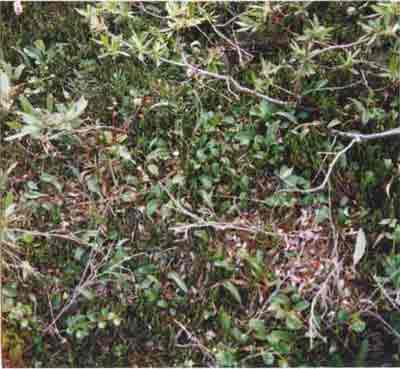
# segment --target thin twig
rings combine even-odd
[[[170,228],[176,233],[187,233],[190,229],[209,228],[213,228],[217,230],[228,230],[228,229],[247,232],[255,234],[263,234],[269,236],[280,236],[282,235],[272,232],[268,232],[261,229],[257,227],[247,226],[240,224],[231,223],[227,222],[207,222],[203,221],[198,223],[178,225]]]
[[[215,357],[213,355],[210,350],[201,343],[198,338],[193,335],[182,323],[175,319],[174,318],[174,323],[178,325],[186,334],[189,340],[194,343],[194,346],[197,346],[200,350],[211,362],[213,366],[215,365],[216,361]]]
[[[354,132],[344,132],[336,130],[332,130],[332,132],[338,135],[345,137],[351,138],[360,142],[378,139],[384,138],[397,135],[400,135],[400,127],[381,132],[382,133],[365,134]]]
[[[36,236],[48,238],[57,238],[67,240],[78,244],[87,246],[91,246],[90,244],[78,238],[73,235],[69,235],[57,233],[43,232],[27,230],[16,228],[12,228],[8,231],[32,235],[32,236]]]
[[[160,186],[167,194],[176,207],[176,209],[180,211],[183,214],[197,221],[198,222],[205,223],[205,220],[204,220],[200,217],[192,213],[181,205],[180,203],[170,192],[164,185],[160,183]]]
[[[378,314],[368,309],[362,312],[365,313],[375,318],[381,322],[388,331],[392,334],[398,339],[400,339],[400,335],[397,331]]]
[[[73,289],[72,295],[68,303],[61,309],[57,315],[47,327],[43,331],[44,334],[48,332],[57,322],[71,307],[74,304],[81,293],[81,290],[84,289],[85,285],[89,282],[95,277],[96,273],[91,272],[88,274],[90,266],[91,266],[94,259],[94,254],[95,248],[93,247],[89,255],[88,260],[85,267],[77,286]]]
[[[314,193],[323,190],[326,186],[328,182],[335,165],[341,156],[351,149],[354,144],[360,142],[359,138],[355,137],[344,149],[338,152],[328,168],[328,171],[323,181],[319,186],[305,190],[296,188],[297,189],[283,189],[278,191],[278,193],[300,193],[305,194]]]
[[[357,41],[352,43],[340,45],[334,45],[327,47],[323,49],[315,50],[315,51],[311,53],[311,58],[313,58],[319,55],[328,51],[330,51],[338,49],[344,49],[353,47],[368,41],[369,40],[369,36],[365,36],[363,37]]]
[[[256,91],[241,85],[232,77],[228,75],[223,75],[207,71],[197,67],[185,61],[185,63],[178,62],[164,58],[160,58],[160,60],[166,63],[188,69],[200,75],[201,75],[213,78],[217,80],[221,80],[228,84],[230,83],[239,91],[265,100],[269,102],[277,105],[286,106],[292,106],[293,103],[276,99],[266,95],[260,93]]]

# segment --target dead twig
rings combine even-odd
[[[211,72],[205,70],[193,65],[186,61],[184,54],[183,56],[184,63],[178,62],[164,58],[160,58],[160,60],[166,63],[184,68],[192,72],[192,74],[196,74],[201,75],[212,78],[217,80],[221,80],[228,84],[230,83],[232,85],[240,92],[254,96],[267,101],[274,104],[284,106],[293,106],[294,103],[286,101],[279,100],[258,92],[252,89],[243,86],[232,77],[228,75],[224,75]]]
[[[255,234],[263,234],[269,236],[277,236],[282,237],[282,235],[272,232],[268,232],[258,227],[248,226],[241,224],[225,222],[199,222],[201,223],[186,224],[178,225],[170,228],[177,234],[182,233],[187,234],[190,230],[195,229],[208,228],[212,228],[223,231],[227,229],[247,232]]]
[[[207,357],[211,362],[212,366],[216,366],[216,360],[214,356],[209,349],[202,344],[197,337],[192,334],[182,323],[175,319],[174,318],[174,323],[180,327],[185,333],[186,334],[188,339],[191,341],[193,346],[199,348],[203,355]]]
[[[356,142],[363,142],[378,139],[386,138],[392,136],[400,135],[400,127],[392,129],[379,133],[368,134],[364,134],[356,132],[344,132],[337,130],[332,130],[332,132],[338,135],[356,140],[358,141]]]
[[[361,142],[359,138],[357,137],[356,137],[343,149],[337,153],[335,157],[331,163],[329,167],[326,175],[322,183],[318,186],[313,188],[307,189],[297,189],[299,188],[291,189],[283,189],[278,191],[278,193],[295,193],[308,194],[317,192],[323,190],[326,186],[328,182],[332,172],[336,164],[340,157],[350,150],[355,143]]]

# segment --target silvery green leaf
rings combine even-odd
[[[83,113],[86,108],[88,103],[86,99],[82,96],[78,101],[74,103],[71,109],[67,111],[66,117],[65,115],[66,120],[73,120],[77,118]]]
[[[367,242],[365,234],[362,228],[360,228],[358,232],[353,257],[353,266],[357,265],[365,253],[366,249]]]
[[[39,131],[40,133],[40,128],[35,126],[24,126],[20,132],[14,135],[9,136],[5,138],[5,141],[10,141],[21,138],[27,135],[31,135],[32,137],[37,138]]]
[[[4,99],[7,98],[8,98],[10,91],[11,85],[10,87],[10,82],[9,78],[5,73],[0,71],[0,98]]]
[[[299,123],[298,122],[297,119],[293,114],[286,112],[278,112],[274,114],[285,118],[291,122],[295,124]]]
[[[177,284],[180,289],[186,293],[188,292],[188,289],[185,283],[181,278],[176,272],[172,272],[168,273],[168,278],[171,279]]]
[[[30,114],[23,113],[19,113],[21,116],[23,121],[28,125],[39,127],[41,127],[43,126],[43,122],[35,116]]]
[[[22,73],[25,68],[25,65],[24,64],[20,64],[15,70],[14,73],[14,77],[16,80],[20,79]]]
[[[19,97],[19,101],[21,105],[22,109],[25,113],[32,114],[34,114],[34,109],[33,107],[29,101],[26,97],[22,95],[22,96]]]
[[[242,302],[240,294],[236,286],[231,283],[230,281],[227,281],[223,283],[224,288],[226,288],[231,294],[239,304],[242,304]]]

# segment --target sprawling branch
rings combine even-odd
[[[359,142],[368,141],[378,139],[386,138],[391,136],[400,135],[400,127],[392,129],[380,133],[366,134],[364,134],[356,132],[344,132],[336,130],[331,130],[336,134],[345,137],[357,140]]]
[[[193,74],[203,75],[204,76],[213,78],[217,80],[223,80],[227,85],[229,89],[230,84],[231,85],[240,92],[254,96],[267,101],[271,103],[276,104],[282,106],[293,106],[294,104],[290,102],[286,101],[279,100],[258,92],[252,89],[243,86],[232,77],[228,75],[224,75],[211,72],[205,70],[191,64],[185,60],[185,57],[183,57],[185,63],[178,62],[164,58],[160,58],[160,60],[168,64],[169,64],[181,67],[193,72]]]
[[[351,149],[354,144],[361,141],[357,140],[359,139],[354,138],[345,148],[338,152],[328,168],[328,171],[322,183],[318,186],[313,188],[307,189],[297,189],[299,188],[291,189],[284,189],[277,192],[281,192],[298,193],[307,194],[314,193],[320,191],[324,189],[328,183],[331,174],[334,168],[334,167],[341,156]]]

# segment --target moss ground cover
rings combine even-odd
[[[0,3],[0,202],[2,365],[36,367],[140,367],[175,366],[246,367],[399,365],[400,309],[399,137],[400,83],[400,6],[394,2],[145,3],[23,3],[23,13],[17,16],[11,3]]]

